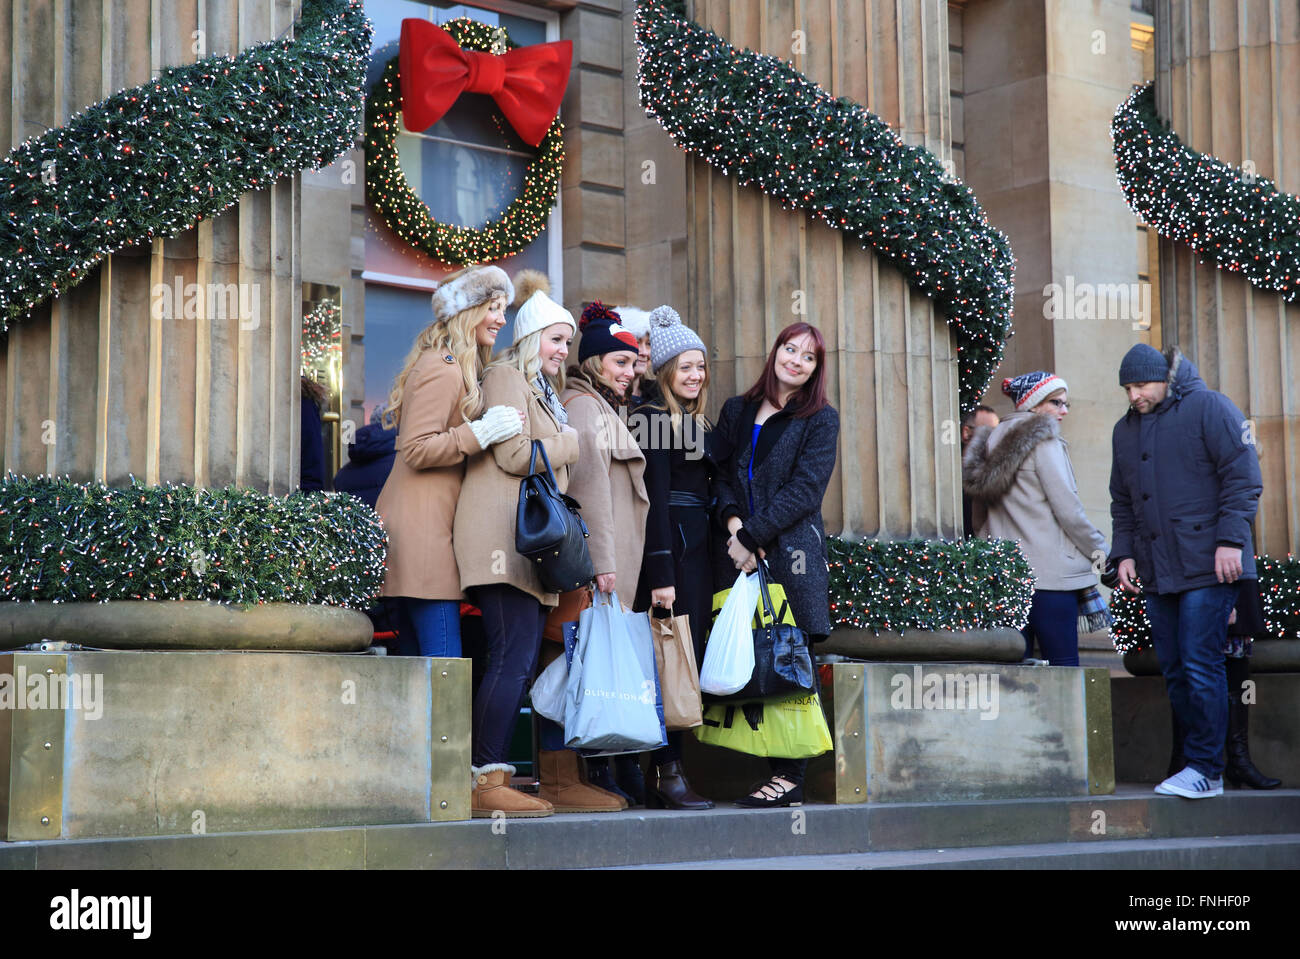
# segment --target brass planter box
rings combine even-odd
[[[0,838],[7,841],[194,834],[468,819],[470,792],[470,664],[468,660],[277,652],[106,652],[0,653]]]

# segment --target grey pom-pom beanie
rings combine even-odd
[[[678,355],[689,350],[699,350],[707,355],[707,351],[701,338],[692,330],[682,324],[679,314],[672,307],[664,305],[650,313],[650,345],[652,370],[656,373]]]

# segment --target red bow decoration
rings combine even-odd
[[[502,55],[462,50],[450,34],[428,20],[403,19],[400,43],[400,70],[405,128],[420,133],[442,118],[463,92],[489,94],[523,140],[534,147],[539,146],[553,122],[567,88],[572,60],[572,41],[560,41],[515,49]]]

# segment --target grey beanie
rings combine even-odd
[[[707,355],[707,351],[703,342],[695,332],[682,324],[679,314],[672,307],[664,305],[650,313],[650,336],[651,368],[656,373],[678,355],[689,350],[699,350]]]
[[[1168,377],[1169,369],[1167,361],[1159,351],[1146,344],[1136,344],[1126,353],[1119,370],[1119,382],[1121,387],[1137,383],[1165,382]]]

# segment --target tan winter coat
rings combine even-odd
[[[485,408],[507,405],[526,412],[527,426],[522,434],[491,447],[490,455],[474,458],[469,464],[455,515],[453,540],[462,588],[483,585],[507,584],[530,594],[546,607],[558,604],[558,594],[545,592],[534,568],[515,548],[515,527],[520,481],[528,472],[533,440],[541,440],[554,472],[559,490],[566,493],[570,480],[569,466],[578,460],[579,446],[576,432],[565,432],[545,402],[526,381],[524,375],[513,367],[495,366],[486,370],[481,386]],[[539,456],[537,469],[544,469]]]
[[[465,459],[483,451],[459,408],[466,391],[459,366],[430,349],[419,358],[408,377],[401,406],[395,462],[378,499],[377,508],[389,536],[386,575],[382,595],[434,600],[460,600],[463,596],[453,548],[453,522],[465,472]]]
[[[1088,519],[1078,495],[1065,441],[1060,437],[1058,421],[1053,417],[1021,412],[1010,415],[996,428],[982,427],[976,431],[964,455],[963,483],[966,490],[976,501],[974,512],[977,530],[983,538],[1017,540],[1034,574],[1036,589],[1066,591],[1097,585],[1099,571],[1110,551],[1102,534]],[[981,505],[987,514],[981,519]]]
[[[573,468],[568,494],[578,501],[590,534],[588,546],[597,574],[615,573],[615,590],[622,604],[630,609],[635,599],[643,556],[649,500],[644,480],[645,457],[626,425],[587,379],[572,374],[562,396],[571,424],[579,433],[580,458]]]

